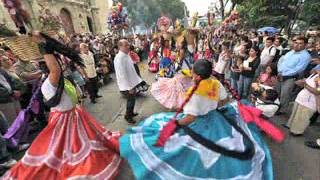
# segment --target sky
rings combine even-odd
[[[196,12],[200,13],[198,14],[200,15],[204,15],[206,12],[207,14],[208,8],[211,2],[219,2],[216,0],[182,0],[186,5],[189,11],[191,16]]]
[[[211,2],[218,3],[218,0],[180,0],[184,2],[185,2],[186,5],[189,11],[191,16],[196,12],[200,13],[199,14],[199,15],[203,15],[207,13],[208,12],[208,8]],[[108,0],[108,1],[110,5],[112,4],[112,0]],[[120,1],[121,3],[121,0]]]

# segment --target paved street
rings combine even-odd
[[[293,137],[289,135],[287,130],[283,130],[287,133],[286,139],[283,144],[278,144],[272,141],[267,137],[265,138],[269,145],[273,158],[273,164],[275,179],[278,180],[320,180],[320,151],[311,149],[304,146],[304,139],[314,138],[320,135],[320,127],[319,123],[310,127],[307,131],[304,137]],[[124,115],[126,102],[121,96],[116,85],[114,74],[113,75],[113,81],[109,84],[100,89],[100,93],[104,98],[99,99],[97,104],[91,104],[85,101],[85,106],[90,113],[101,123],[108,129],[124,131],[128,126],[124,119]],[[160,112],[166,111],[149,93],[144,96],[137,99],[136,110],[139,114],[137,120],[142,120],[149,115]],[[126,163],[122,168],[118,180],[129,180],[134,179],[130,169]],[[140,65],[143,78],[150,84],[151,84],[154,78],[154,74],[147,72],[147,69]],[[272,121],[279,125],[286,122],[284,117],[275,117]]]

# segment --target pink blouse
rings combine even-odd
[[[270,76],[266,73],[262,73],[262,75],[261,73],[258,79],[261,84],[272,87],[276,85],[277,78],[275,77],[277,76]]]

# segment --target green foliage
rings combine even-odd
[[[185,3],[180,0],[122,0],[124,1],[120,1],[124,4],[124,6],[128,8],[129,13],[129,17],[131,20],[131,25],[133,26],[142,24],[148,27],[155,25],[155,24],[157,20],[161,15],[165,15],[169,17],[174,20],[175,19],[179,19],[184,17],[184,9]]]
[[[290,26],[298,20],[302,21],[309,25],[317,25],[320,18],[320,0],[305,0],[303,5],[301,6],[302,0],[232,0],[232,3],[236,4],[236,7],[245,22],[245,26],[253,28],[258,28],[264,26],[273,26],[279,28],[283,28],[290,31]]]
[[[319,25],[320,15],[320,1],[318,0],[305,0],[303,9],[302,13],[301,13],[299,18],[304,21],[311,26],[318,25]]]
[[[279,28],[283,27],[287,22],[288,24],[288,20],[293,18],[295,9],[295,5],[296,5],[298,0],[280,0],[282,1],[274,0],[249,0],[251,1],[247,1],[237,2],[239,3],[237,7],[238,10],[244,19],[248,27],[274,26]]]

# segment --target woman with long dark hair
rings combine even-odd
[[[137,127],[130,128],[127,134],[120,138],[120,150],[121,156],[128,160],[136,179],[140,180],[149,179],[157,179],[170,180],[175,179],[184,180],[233,179],[240,179],[244,180],[261,179],[269,180],[273,179],[271,157],[267,146],[264,142],[256,128],[245,123],[239,114],[238,107],[236,103],[229,105],[223,106],[227,100],[227,94],[223,85],[218,80],[210,78],[212,71],[212,64],[206,60],[199,60],[194,64],[193,71],[193,79],[195,85],[191,87],[187,93],[186,99],[176,113],[161,113],[150,116]]]
[[[81,65],[81,59],[78,54],[46,35],[41,33],[34,33],[33,38],[39,45],[41,53],[44,55],[44,59],[49,71],[49,75],[42,85],[41,90],[44,96],[45,102],[51,109],[47,126],[38,136],[33,142],[23,158],[11,169],[4,175],[3,179],[7,180],[12,179],[23,180],[28,179],[32,180],[49,179],[114,179],[121,163],[121,159],[118,154],[118,138],[121,133],[106,131],[100,124],[95,121],[93,117],[84,110],[81,106],[77,105],[78,102],[75,88],[72,83],[63,77],[61,65],[54,54],[57,52],[64,55]]]
[[[241,74],[238,82],[238,93],[241,98],[247,98],[249,94],[250,85],[252,82],[255,75],[255,72],[258,67],[260,63],[259,53],[260,51],[258,47],[256,46],[255,46],[250,49],[248,59],[246,59],[240,67]]]

